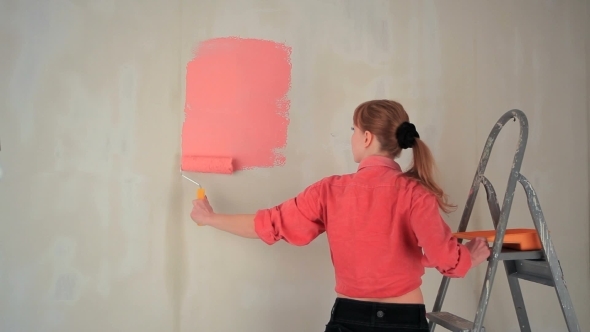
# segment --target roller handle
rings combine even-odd
[[[205,189],[201,188],[198,188],[196,194],[196,198],[199,200],[201,200],[205,198]],[[203,225],[199,225],[197,226],[201,226]]]
[[[197,191],[196,196],[198,200],[201,200],[205,198],[205,189],[201,188],[198,188]]]

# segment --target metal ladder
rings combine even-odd
[[[483,322],[499,260],[503,261],[521,332],[530,332],[531,330],[519,281],[520,279],[554,287],[569,331],[580,332],[580,328],[557,255],[552,243],[547,225],[536,193],[532,185],[520,172],[528,136],[528,119],[522,111],[515,109],[505,113],[494,126],[488,137],[472,184],[458,229],[458,233],[466,231],[480,185],[484,186],[487,196],[487,200],[496,233],[492,252],[490,256],[479,302],[474,321],[472,322],[448,312],[440,312],[447,291],[450,278],[443,276],[432,312],[428,313],[430,331],[433,332],[437,324],[451,331],[458,332],[484,332]],[[520,126],[519,142],[514,157],[502,207],[499,206],[493,186],[484,174],[494,143],[500,131],[510,119],[519,120]],[[531,215],[542,245],[542,250],[528,251],[520,251],[503,248],[503,241],[517,182],[523,186]]]

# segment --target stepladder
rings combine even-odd
[[[432,312],[427,313],[430,331],[434,331],[437,325],[453,332],[484,332],[485,328],[483,324],[497,270],[498,264],[503,262],[519,326],[521,332],[531,332],[531,326],[529,322],[524,299],[520,285],[520,281],[532,282],[554,288],[569,332],[581,332],[580,328],[557,254],[552,242],[547,224],[536,192],[531,182],[520,172],[527,142],[529,125],[525,113],[515,108],[502,115],[492,129],[487,139],[470,189],[457,232],[466,232],[480,186],[484,187],[495,235],[474,320],[468,320],[447,311],[441,311],[451,278],[444,276],[441,282]],[[485,173],[492,149],[499,133],[510,120],[518,120],[520,127],[518,142],[502,204],[500,207],[494,188]],[[540,248],[533,250],[518,250],[507,248],[503,243],[517,184],[521,184],[524,190],[532,221],[540,242]]]

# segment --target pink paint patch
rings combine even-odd
[[[290,87],[290,75],[291,71],[290,56],[291,48],[275,42],[255,39],[232,38],[207,39],[198,46],[194,59],[187,64],[185,119],[182,131],[182,156],[233,157],[235,170],[284,165],[286,157],[278,150],[286,146],[289,104],[287,93]]]

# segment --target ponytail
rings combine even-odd
[[[448,198],[441,187],[436,182],[434,178],[435,162],[431,152],[427,145],[419,138],[415,138],[415,141],[412,147],[413,155],[413,162],[410,169],[404,173],[407,176],[415,179],[420,182],[423,186],[431,192],[436,195],[439,207],[446,213],[452,212],[457,207],[448,202]]]
[[[434,178],[435,162],[430,150],[426,144],[422,141],[414,125],[409,122],[409,117],[402,105],[398,102],[391,100],[370,100],[359,105],[355,110],[353,117],[353,122],[363,130],[367,130],[377,136],[383,151],[393,158],[397,158],[403,149],[412,148],[413,152],[413,163],[411,167],[404,175],[413,178],[436,196],[440,209],[447,213],[451,212],[457,207],[448,203],[446,195],[442,189],[436,182]]]

